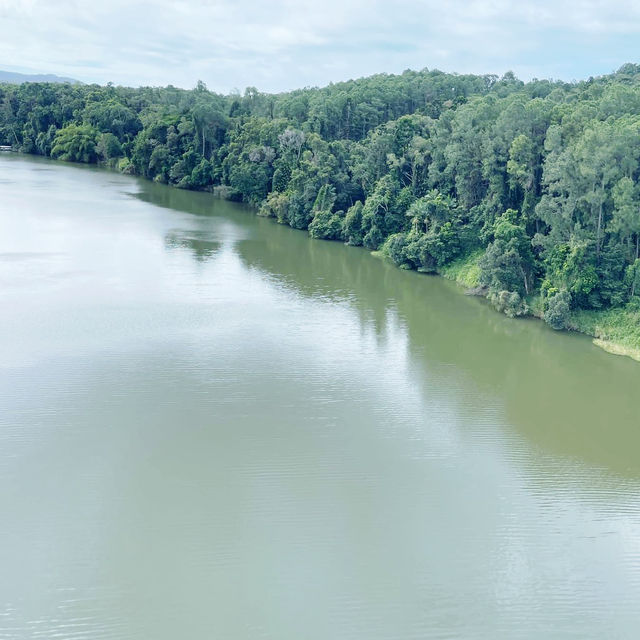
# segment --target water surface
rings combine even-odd
[[[225,639],[586,638],[636,638],[640,624],[640,364],[599,351],[583,336],[555,333],[538,321],[507,319],[441,279],[401,271],[359,249],[321,241],[257,217],[241,206],[108,172],[9,155],[0,156],[0,640],[19,638]]]

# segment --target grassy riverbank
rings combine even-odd
[[[465,257],[456,260],[441,268],[440,273],[444,278],[454,281],[468,289],[477,289],[480,285],[480,272],[479,261],[485,250],[478,250]]]
[[[609,309],[601,311],[585,310],[578,310],[572,314],[571,323],[572,329],[594,337],[594,344],[613,354],[629,356],[636,360],[640,361],[640,308],[627,305],[626,307]]]
[[[588,310],[580,309],[571,311],[570,330],[586,334],[594,338],[593,343],[610,353],[618,355],[624,355],[640,361],[640,308],[632,304],[626,306],[604,310]],[[441,269],[440,274],[447,279],[454,281],[468,290],[477,290],[480,284],[479,280],[480,270],[478,262],[484,253],[480,250],[453,262]],[[539,295],[529,302],[530,314],[537,317],[542,317],[542,302]]]

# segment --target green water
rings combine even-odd
[[[113,173],[6,155],[0,157],[0,640],[28,638],[209,639],[636,638],[640,624],[640,364],[599,351],[583,336],[555,333],[536,320],[509,320],[440,279],[401,271],[361,250],[310,238],[208,195],[179,191]]]

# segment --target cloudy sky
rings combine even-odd
[[[53,73],[91,82],[137,85],[173,85],[190,88],[201,78],[212,90],[225,92],[253,85],[266,92],[323,84],[384,71],[394,73],[408,69],[436,68],[447,71],[501,74],[509,69],[525,80],[533,77],[572,80],[611,72],[625,62],[640,62],[640,0],[199,0],[0,0],[0,70]]]

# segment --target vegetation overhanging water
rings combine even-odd
[[[249,87],[243,95],[217,96],[200,83],[194,90],[35,83],[0,86],[0,145],[64,160],[108,164],[123,171],[182,188],[215,191],[228,198],[258,205],[260,213],[320,238],[361,245],[381,253],[403,268],[445,273],[488,297],[496,308],[512,316],[535,314],[557,329],[575,329],[592,335],[609,351],[640,357],[640,65],[627,64],[614,74],[575,83],[540,80],[522,83],[509,72],[502,77],[447,74],[437,71],[406,72],[399,76],[383,75],[271,96]]]

